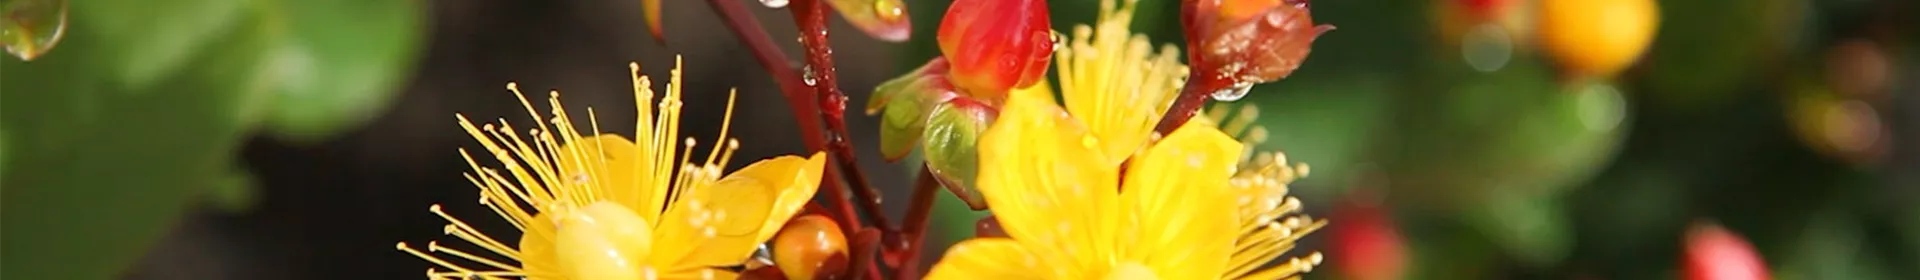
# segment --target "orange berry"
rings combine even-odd
[[[1647,48],[1655,34],[1659,21],[1658,5],[1652,0],[1546,0],[1541,3],[1540,28],[1536,29],[1540,43],[1549,55],[1553,57],[1562,69],[1576,75],[1592,77],[1609,77],[1635,62]]]
[[[774,264],[790,279],[815,279],[816,273],[820,272],[830,259],[837,255],[844,257],[849,249],[846,238],[836,222],[822,215],[810,214],[791,219],[772,241]]]

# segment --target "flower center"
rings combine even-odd
[[[654,272],[645,267],[644,262],[651,251],[651,230],[647,221],[627,208],[616,203],[603,201],[561,213],[561,218],[557,226],[554,248],[560,272],[570,279],[590,280],[643,279]]]
[[[1137,262],[1129,261],[1118,264],[1114,267],[1101,279],[1112,280],[1155,280],[1159,279],[1152,269]]]

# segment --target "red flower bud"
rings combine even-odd
[[[957,0],[952,3],[943,19],[937,34],[938,43],[943,56],[951,63],[953,83],[969,95],[996,103],[1011,89],[1031,86],[1042,79],[1050,62],[1055,43],[1049,24],[1048,9],[1045,0]]]
[[[1764,280],[1771,279],[1766,265],[1754,248],[1742,237],[1717,225],[1705,223],[1697,223],[1689,231],[1686,238],[1686,248],[1683,258],[1684,279],[1691,280]]]
[[[1334,28],[1330,25],[1313,25],[1308,4],[1303,0],[1198,0],[1186,2],[1182,7],[1182,20],[1190,49],[1189,60],[1193,65],[1193,77],[1210,83],[1202,85],[1209,88],[1223,88],[1268,82],[1284,78],[1300,66],[1310,51],[1311,43],[1321,34]]]
[[[1329,253],[1330,261],[1337,271],[1349,279],[1362,280],[1390,280],[1401,279],[1407,267],[1407,262],[1404,242],[1385,207],[1377,202],[1378,198],[1362,193],[1357,193],[1338,206],[1329,221],[1330,243]]]

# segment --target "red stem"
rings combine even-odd
[[[786,56],[746,8],[734,0],[707,0],[723,19],[730,30],[752,49],[754,57],[775,79],[799,122],[803,141],[810,151],[829,150],[838,168],[828,168],[826,178],[842,177],[858,202],[850,202],[840,184],[831,178],[822,181],[832,189],[827,202],[837,215],[844,232],[853,233],[854,249],[862,251],[853,256],[850,271],[864,271],[863,279],[879,279],[881,274],[872,259],[886,246],[881,245],[883,231],[889,236],[901,234],[889,222],[881,208],[879,191],[871,186],[859,167],[848,135],[844,117],[847,97],[839,88],[827,36],[825,5],[815,0],[795,0],[789,8],[799,29],[807,67],[799,73],[789,64]],[[916,189],[914,209],[909,212],[909,220],[914,222],[913,242],[908,251],[915,255],[909,259],[916,263],[921,240],[931,209],[933,191],[920,189],[938,189],[936,184]],[[870,214],[875,228],[860,226],[860,218],[853,205]],[[819,123],[807,116],[819,115],[819,120],[826,123],[828,135],[822,135]],[[810,96],[817,103],[810,106],[807,102]]]
[[[880,250],[882,235],[881,231],[871,228],[866,228],[854,234],[849,247],[851,254],[847,272],[865,271],[865,274],[851,274],[851,278],[856,280],[867,279],[880,280],[879,267],[875,265],[875,259]]]
[[[724,20],[727,27],[752,50],[754,57],[770,74],[779,87],[789,106],[796,116],[803,142],[808,150],[819,151],[826,150],[828,140],[821,132],[820,124],[812,116],[820,115],[819,108],[807,103],[814,93],[803,81],[801,75],[790,65],[785,54],[772,42],[771,37],[745,7],[736,0],[710,0],[707,1]],[[833,168],[828,168],[822,182],[829,191],[827,205],[835,211],[828,213],[840,224],[843,232],[855,232],[862,227],[858,216],[837,180],[833,180],[839,173]]]
[[[1155,131],[1161,135],[1169,134],[1199,112],[1209,99],[1211,93],[1231,86],[1230,82],[1212,73],[1204,73],[1195,67],[1195,73],[1190,76],[1174,102],[1157,125]]]
[[[847,96],[838,88],[836,71],[828,38],[826,5],[817,0],[796,0],[789,8],[799,29],[800,37],[806,63],[802,78],[817,91],[815,95],[822,118],[829,130],[827,148],[832,152],[845,176],[844,177],[863,211],[867,212],[875,227],[888,231],[896,231],[882,211],[879,191],[870,185],[858,164],[846,126],[845,119]]]
[[[919,263],[924,249],[925,233],[929,225],[934,203],[935,195],[941,192],[942,186],[938,179],[934,176],[929,168],[924,165],[917,177],[901,231],[889,236],[888,246],[889,252],[897,255],[901,254],[902,259],[895,264],[896,279],[920,279]]]
[[[806,64],[802,74],[803,82],[814,87],[821,118],[829,129],[827,148],[832,152],[849,186],[863,211],[867,212],[875,228],[890,232],[897,230],[888,221],[880,205],[880,194],[867,181],[854,153],[844,118],[847,96],[838,88],[836,71],[828,38],[826,6],[822,2],[814,0],[795,0],[788,9],[797,25]],[[855,279],[880,279],[880,270],[873,262],[873,256],[879,252],[880,232],[870,228],[863,228],[856,238],[862,242],[877,246],[867,247],[854,257],[850,272],[866,274]]]

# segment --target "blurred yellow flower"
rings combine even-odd
[[[825,159],[819,152],[809,157],[783,156],[759,161],[727,175],[721,171],[739,145],[733,138],[712,148],[702,161],[696,161],[695,140],[687,138],[684,146],[678,144],[681,88],[679,60],[655,112],[650,105],[654,97],[650,79],[639,74],[638,64],[631,64],[638,119],[635,140],[600,131],[588,108],[590,131],[579,131],[559,103],[557,91],[548,99],[552,118],[527,132],[530,142],[503,121],[477,127],[464,116],[458,116],[460,125],[486,148],[505,170],[480,165],[463,148],[461,153],[474,170],[465,176],[479,189],[482,203],[523,233],[513,247],[442,211],[437,204],[429,209],[449,221],[445,232],[485,252],[459,250],[430,241],[423,251],[400,242],[398,249],[437,265],[427,271],[428,278],[485,279],[731,279],[738,275],[720,268],[742,264],[815,194]],[[514,84],[507,84],[533,118],[541,117]],[[725,139],[733,104],[730,99],[720,138]]]
[[[1304,166],[1289,166],[1281,154],[1249,154],[1250,145],[1228,133],[1256,143],[1266,137],[1263,129],[1246,130],[1254,113],[1243,113],[1223,128],[1203,115],[1156,141],[1152,129],[1170,103],[1187,71],[1175,61],[1171,48],[1150,56],[1143,36],[1127,36],[1133,1],[1115,11],[1111,1],[1102,4],[1099,38],[1090,38],[1090,27],[1077,27],[1071,49],[1061,57],[1062,92],[1067,108],[1056,105],[1046,84],[1015,91],[980,141],[979,189],[1009,237],[975,238],[953,246],[928,275],[930,279],[1258,279],[1296,278],[1321,261],[1318,253],[1274,263],[1299,238],[1322,227],[1326,223],[1298,213],[1302,203],[1287,195],[1287,184],[1304,173]]]

